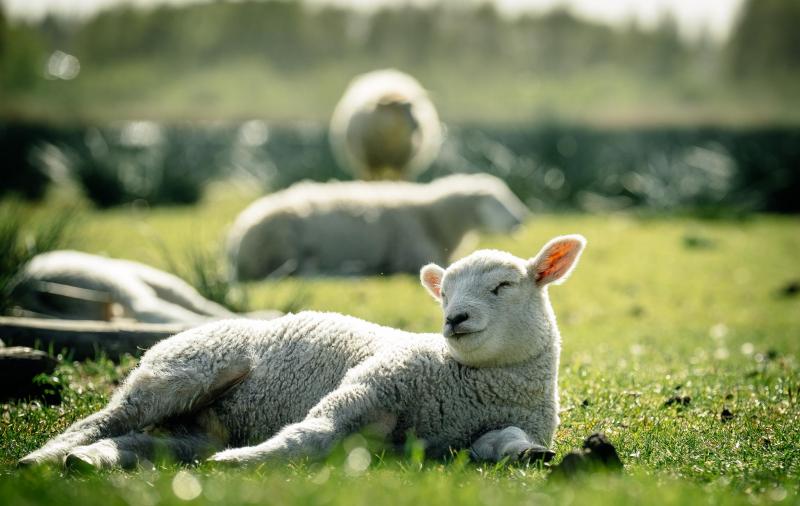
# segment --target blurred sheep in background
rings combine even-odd
[[[383,179],[409,179],[426,168],[437,156],[442,140],[442,130],[436,110],[423,87],[413,77],[392,69],[371,72],[355,77],[334,110],[330,125],[330,140],[334,154],[340,166],[358,178],[370,180]]]
[[[417,272],[421,266],[430,262],[446,263],[467,234],[475,230],[506,234],[521,224],[531,213],[500,179],[487,174],[459,175],[447,176],[426,184],[403,182],[333,182],[325,183],[303,182],[255,201],[236,218],[229,235],[227,248],[233,274],[239,280],[254,280],[273,275],[302,274],[362,275]]]
[[[119,316],[147,323],[198,323],[211,318],[230,318],[236,315],[220,305],[206,299],[185,281],[173,275],[134,261],[115,259],[74,251],[60,250],[37,255],[23,269],[14,283],[12,298],[25,310],[40,315],[65,319],[88,320],[108,320]]]

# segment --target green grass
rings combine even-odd
[[[550,290],[564,340],[560,377],[562,422],[556,436],[557,461],[591,432],[604,431],[615,444],[626,466],[621,477],[593,476],[573,484],[546,480],[546,471],[518,466],[480,466],[460,461],[419,461],[415,454],[374,456],[366,473],[350,476],[342,450],[325,463],[265,467],[255,470],[220,470],[204,464],[194,468],[161,467],[132,473],[108,472],[93,477],[67,476],[53,469],[17,471],[12,463],[75,420],[102,406],[118,378],[135,363],[131,358],[118,367],[105,360],[61,366],[55,377],[69,386],[62,406],[18,403],[0,406],[0,504],[182,504],[176,493],[199,493],[194,503],[342,504],[415,503],[511,504],[515,503],[638,504],[658,501],[671,504],[706,502],[723,504],[797,502],[800,489],[800,297],[780,296],[781,287],[800,278],[800,218],[760,216],[738,221],[702,221],[684,217],[658,218],[629,215],[551,215],[537,217],[513,237],[482,237],[479,246],[503,248],[521,256],[532,256],[547,239],[560,233],[580,232],[588,238],[588,248],[571,280]],[[198,243],[214,247],[229,222],[249,200],[229,187],[216,188],[200,207],[150,210],[123,208],[104,212],[84,211],[75,244],[80,248],[167,266],[155,245],[160,241],[178,259]],[[270,308],[332,310],[415,331],[435,331],[440,325],[439,310],[412,275],[358,279],[283,280],[248,285],[251,309]],[[692,397],[687,406],[664,405],[675,394]],[[725,424],[719,416],[724,407],[735,413]]]
[[[595,66],[569,75],[516,70],[499,64],[493,68],[432,64],[419,66],[411,71],[429,91],[443,121],[452,124],[483,122],[498,124],[525,124],[550,118],[589,124],[625,126],[718,124],[727,125],[797,124],[800,119],[796,78],[766,83],[734,83],[698,69],[667,78],[649,77],[615,66]],[[326,122],[352,76],[374,69],[370,61],[337,61],[289,72],[274,68],[262,59],[236,57],[217,64],[167,66],[147,60],[126,60],[103,66],[87,66],[74,81],[38,81],[36,85],[14,92],[0,90],[0,117],[25,118],[68,124],[78,122],[93,124],[112,122],[122,118],[166,121],[268,118],[274,122],[303,121]]]

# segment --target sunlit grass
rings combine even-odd
[[[418,503],[510,504],[515,503],[690,503],[710,500],[715,503],[796,501],[800,479],[800,368],[800,297],[781,294],[783,286],[800,279],[800,222],[799,218],[759,216],[739,221],[702,221],[690,218],[650,218],[631,215],[553,215],[537,217],[513,237],[484,237],[478,246],[503,248],[521,256],[533,256],[545,240],[557,234],[577,232],[588,237],[589,246],[571,280],[551,290],[564,344],[560,373],[562,421],[556,437],[557,460],[595,430],[608,433],[626,465],[623,477],[597,476],[574,485],[549,481],[544,471],[532,468],[426,461],[420,470],[412,455],[373,455],[369,470],[352,474],[341,451],[325,465],[271,466],[249,471],[219,470],[205,464],[182,472],[174,465],[136,473],[108,472],[95,477],[65,477],[55,470],[16,471],[13,462],[76,419],[100,407],[133,360],[118,367],[104,360],[60,367],[56,377],[69,385],[64,405],[51,407],[24,403],[0,406],[0,501],[4,503],[135,504],[178,503],[182,493],[199,494],[196,501],[207,503],[341,504]],[[121,208],[103,213],[85,211],[76,244],[78,248],[167,266],[154,245],[159,240],[178,259],[198,244],[214,248],[224,236],[225,226],[253,198],[220,186],[199,207],[149,210]],[[412,275],[357,279],[295,279],[249,284],[251,309],[271,308],[332,310],[415,331],[434,331],[440,326],[440,311]],[[687,404],[664,405],[674,395],[691,398]],[[719,415],[726,407],[734,416],[725,422]]]
[[[729,125],[776,123],[796,124],[799,119],[797,86],[794,80],[754,85],[728,82],[699,68],[670,78],[647,77],[618,66],[597,66],[570,74],[523,71],[498,65],[494,68],[452,66],[441,63],[417,66],[412,73],[429,89],[443,120],[449,123],[481,122],[526,124],[549,117],[589,124],[614,125],[714,124]],[[45,81],[15,94],[0,105],[0,114],[59,122],[80,120],[91,123],[142,118],[164,121],[269,118],[273,121],[327,121],[351,77],[373,69],[374,61],[339,60],[292,72],[281,71],[260,58],[237,57],[197,67],[188,64],[168,66],[155,64],[150,60],[125,60],[105,66],[83,68],[79,78],[71,81]]]

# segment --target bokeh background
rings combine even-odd
[[[336,165],[327,142],[327,122],[338,99],[353,75],[378,68],[395,67],[416,76],[429,91],[448,132],[440,158],[417,178],[424,181],[452,172],[486,171],[501,176],[533,210],[603,212],[634,209],[719,216],[764,211],[796,214],[800,204],[800,4],[794,0],[638,1],[591,2],[539,0],[376,2],[352,0],[322,1],[3,0],[0,15],[0,150],[3,154],[1,194],[35,200],[45,198],[49,191],[69,188],[96,206],[190,204],[201,199],[209,182],[228,179],[269,192],[302,179],[351,178]]]

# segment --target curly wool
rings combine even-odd
[[[426,441],[430,454],[441,454],[449,448],[466,448],[475,437],[487,431],[527,419],[529,423],[523,427],[539,444],[549,445],[557,420],[552,357],[547,355],[514,367],[482,369],[468,367],[452,359],[440,334],[410,333],[334,313],[303,312],[268,322],[233,320],[208,324],[157,344],[143,359],[140,367],[129,381],[136,382],[141,374],[163,378],[184,374],[199,386],[213,383],[215,375],[243,356],[251,363],[247,378],[226,396],[207,408],[216,425],[226,428],[226,445],[234,447],[250,445],[263,441],[287,425],[301,421],[307,416],[326,416],[324,407],[313,409],[327,394],[348,395],[347,386],[365,381],[375,389],[369,394],[379,400],[376,409],[347,421],[349,431],[374,421],[394,425],[386,432],[391,441],[401,442],[409,428]],[[171,398],[181,393],[173,390],[164,394]],[[169,381],[176,386],[184,381]]]

